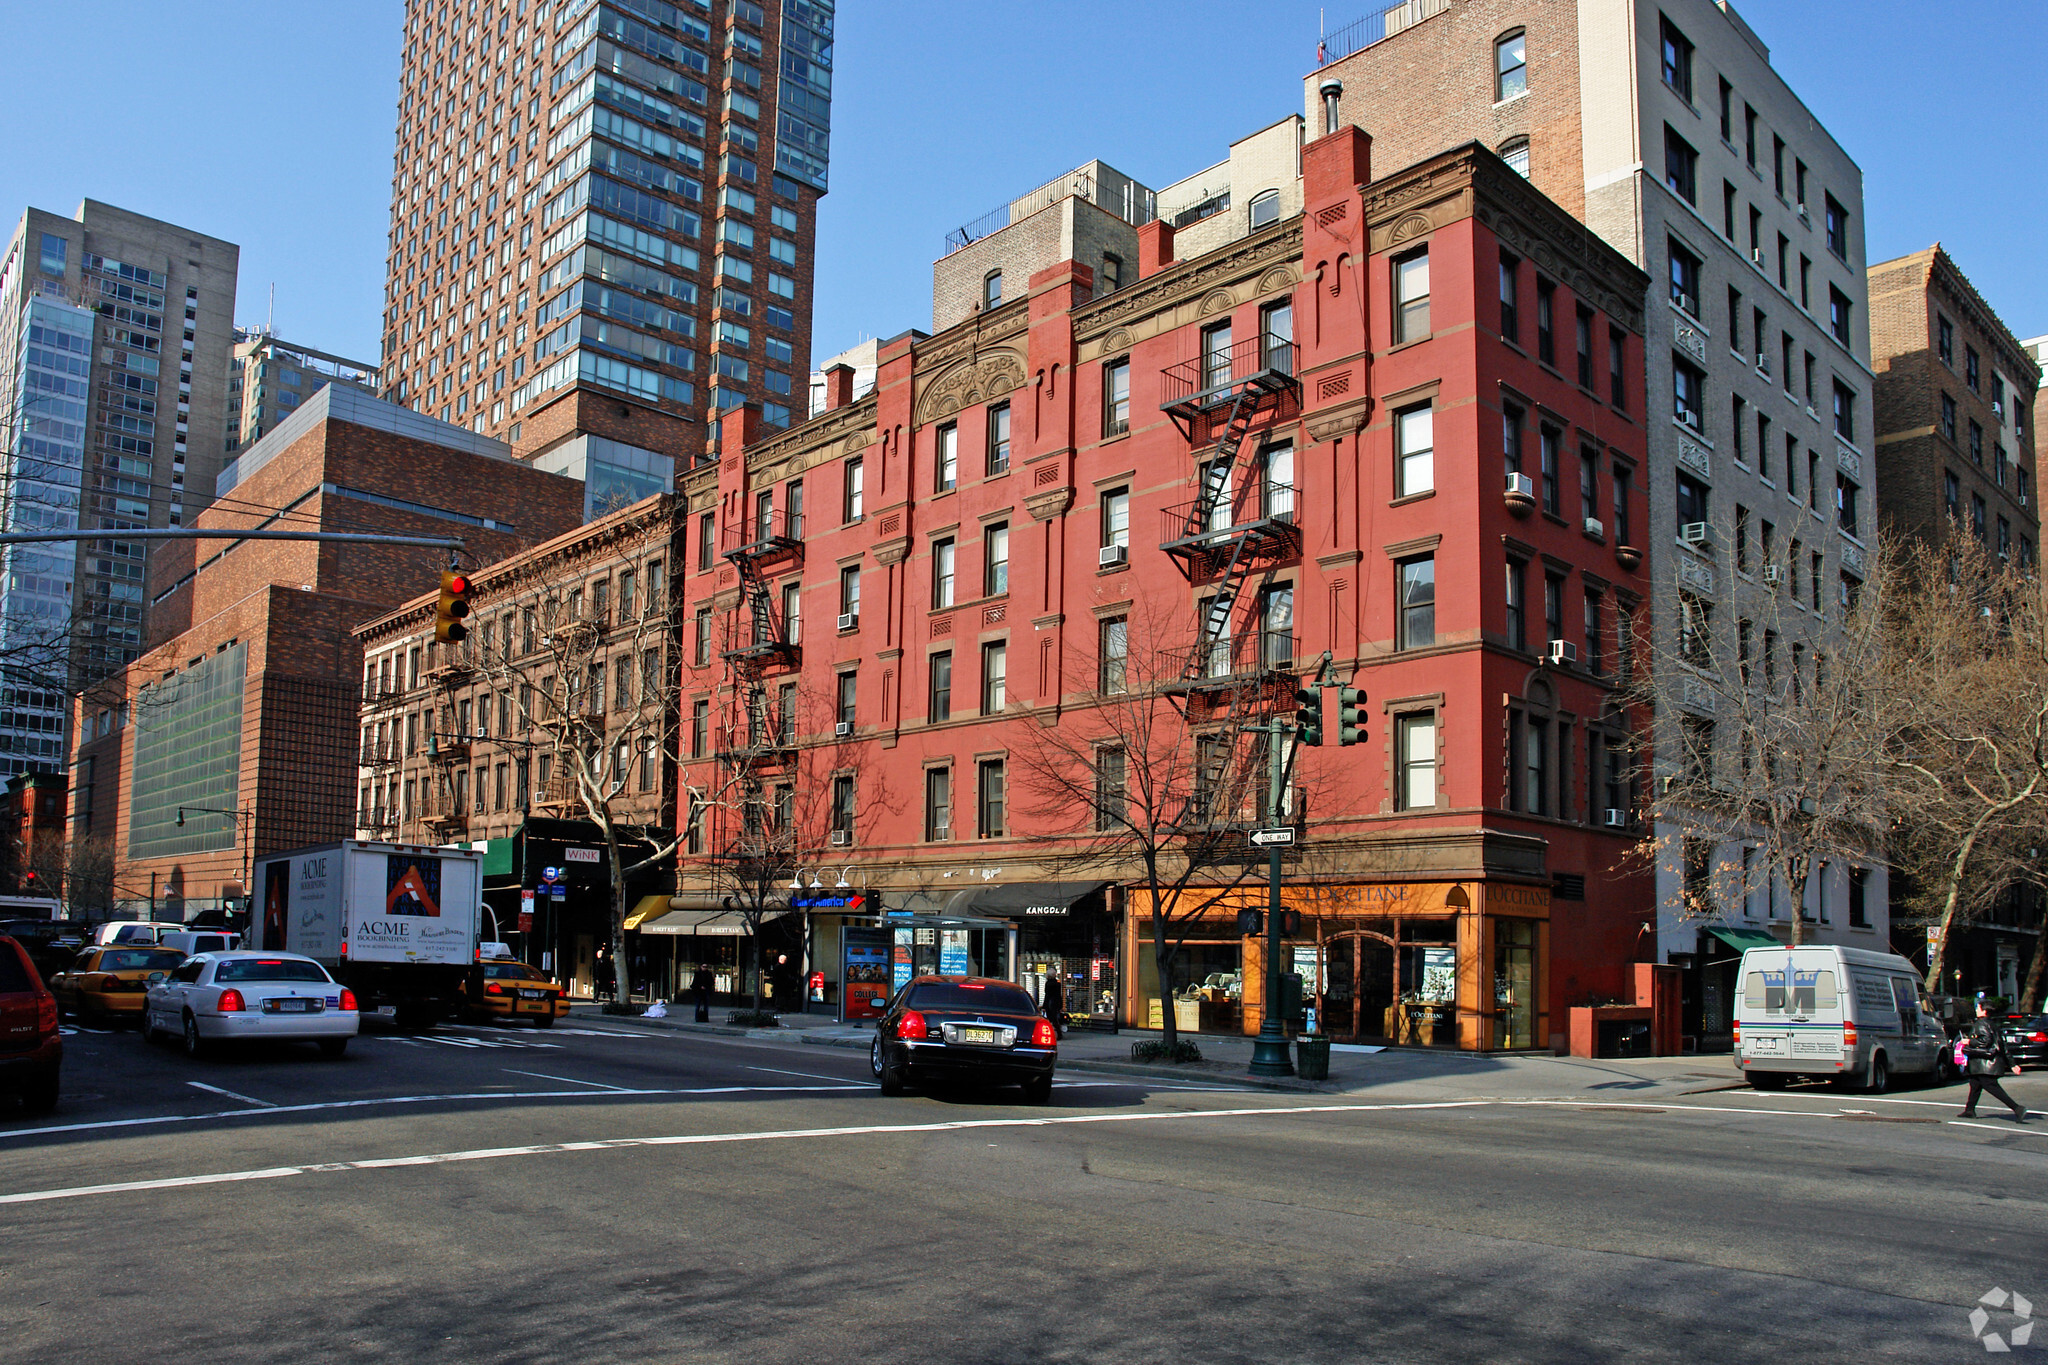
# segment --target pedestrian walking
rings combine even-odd
[[[1979,1095],[1988,1093],[2006,1105],[2012,1112],[2015,1121],[2024,1122],[2028,1111],[2007,1095],[1999,1083],[1999,1078],[2007,1074],[2016,1074],[2021,1070],[2012,1061],[2005,1047],[2001,1032],[1991,1017],[1987,1005],[1980,999],[1977,1004],[1977,1024],[1964,1038],[1963,1048],[1967,1061],[1968,1096],[1959,1117],[1974,1118]]]
[[[695,1010],[694,1017],[696,1022],[707,1023],[710,1018],[710,998],[714,983],[714,979],[708,965],[699,964],[691,980],[691,990],[693,995]]]
[[[1066,1028],[1066,1012],[1064,1000],[1064,989],[1058,972],[1047,974],[1043,995],[1042,1006],[1043,1013],[1054,1025],[1056,1036],[1063,1036]]]

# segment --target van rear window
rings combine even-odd
[[[215,982],[327,982],[331,979],[318,964],[310,961],[250,959],[231,959],[218,964],[213,978]]]
[[[1752,967],[1745,977],[1743,993],[1744,1009],[1751,1013],[1808,1015],[1820,1010],[1833,1010],[1839,1007],[1838,986],[1833,971],[1825,967],[1806,968],[1790,965],[1772,967]]]

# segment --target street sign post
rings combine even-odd
[[[1249,835],[1250,843],[1256,847],[1292,846],[1295,842],[1295,830],[1291,827],[1254,829]]]

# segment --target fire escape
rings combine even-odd
[[[729,622],[721,658],[726,662],[740,712],[718,737],[717,756],[738,779],[749,835],[758,834],[755,824],[765,818],[764,781],[768,774],[788,764],[794,744],[795,717],[771,703],[768,674],[800,666],[799,624],[777,599],[770,576],[802,566],[804,558],[801,517],[776,509],[764,494],[746,525],[726,530],[723,558],[735,567],[740,599]]]
[[[1266,737],[1250,730],[1290,703],[1296,661],[1291,599],[1271,594],[1274,571],[1301,549],[1301,531],[1292,472],[1244,455],[1253,424],[1300,405],[1292,343],[1266,335],[1233,346],[1206,348],[1201,356],[1163,371],[1163,409],[1187,437],[1196,461],[1196,498],[1163,511],[1161,549],[1172,556],[1203,602],[1194,645],[1169,689],[1200,729],[1192,794],[1182,824],[1193,830],[1260,821],[1263,780],[1257,745]]]

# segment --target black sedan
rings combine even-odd
[[[2048,1014],[2022,1015],[2006,1015],[2001,1024],[2001,1030],[2006,1049],[2013,1062],[2023,1068],[2048,1066]]]
[[[1023,988],[1001,979],[933,975],[914,978],[898,994],[878,1021],[871,1053],[872,1068],[884,1095],[899,1095],[907,1085],[950,1082],[978,1086],[1020,1085],[1031,1103],[1045,1103],[1050,1097],[1056,1060],[1057,1033]]]

